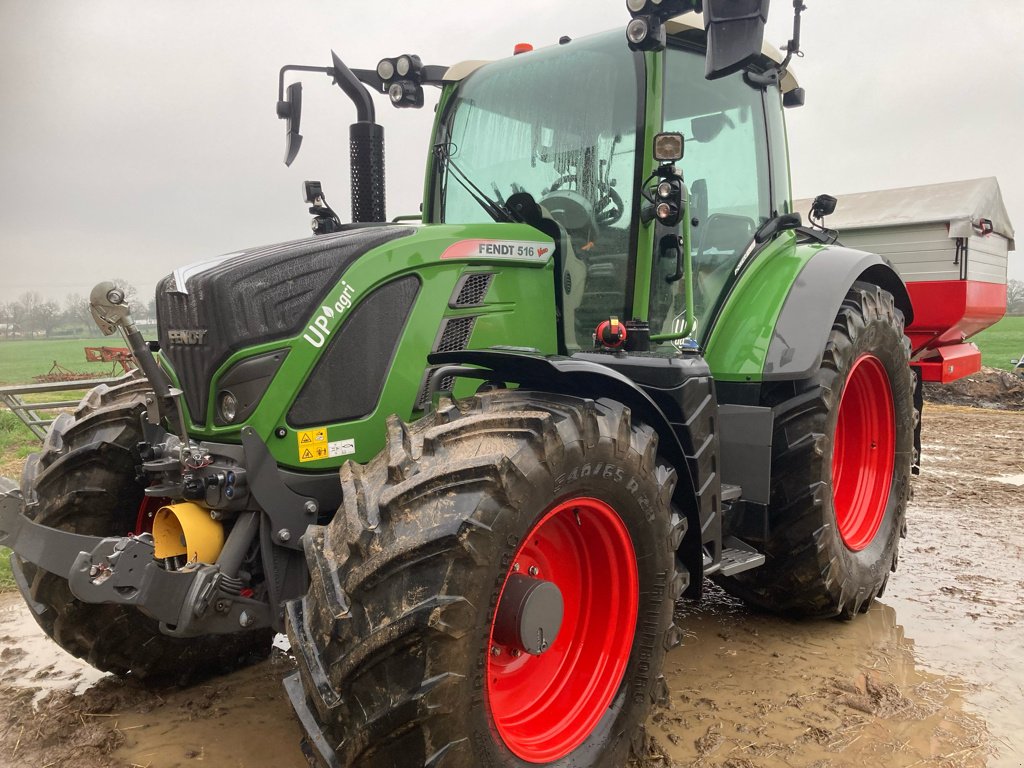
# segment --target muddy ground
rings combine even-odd
[[[752,612],[717,592],[698,609],[681,604],[680,617],[687,641],[667,658],[668,706],[649,718],[650,748],[641,768],[704,766],[720,768],[946,766],[1024,766],[1024,412],[929,406],[924,419],[924,474],[917,482],[900,567],[881,602],[855,621],[792,622]],[[45,640],[15,595],[0,596],[0,765],[22,768],[125,766],[305,767],[298,745],[301,736],[278,680],[292,667],[283,653],[254,668],[190,689],[148,692],[90,671]]]

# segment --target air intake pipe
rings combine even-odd
[[[384,153],[384,128],[375,122],[375,111],[370,93],[351,70],[343,63],[336,53],[332,51],[334,75],[337,84],[356,106],[358,121],[350,126],[350,153],[352,222],[386,222],[385,166]]]

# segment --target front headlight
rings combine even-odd
[[[232,392],[225,390],[220,393],[219,398],[219,414],[224,423],[229,423],[234,422],[238,412],[238,400]]]

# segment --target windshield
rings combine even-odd
[[[693,337],[703,339],[716,304],[732,282],[734,269],[752,241],[756,229],[771,216],[770,179],[762,92],[746,84],[741,72],[712,82],[704,79],[704,57],[693,52],[671,48],[666,53],[666,76],[664,130],[681,132],[685,138],[685,156],[679,164],[691,194],[691,250],[694,272],[694,299],[697,327]],[[681,301],[670,293],[663,280],[652,281],[652,329],[659,328],[657,309],[663,306],[664,330],[668,332]]]
[[[480,69],[460,83],[439,125],[438,142],[446,144],[445,152],[466,177],[487,196],[501,203],[513,192],[527,191],[561,224],[566,235],[562,287],[567,346],[571,349],[593,346],[591,336],[599,321],[613,315],[625,318],[632,271],[630,244],[634,201],[638,112],[638,61],[643,59],[629,51],[619,30],[499,61]],[[483,223],[493,218],[448,168],[441,167],[436,183],[431,221],[451,223]]]

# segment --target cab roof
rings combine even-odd
[[[666,31],[668,35],[681,35],[688,32],[704,32],[704,22],[701,14],[691,12],[672,18],[666,22]],[[473,72],[491,62],[491,60],[467,60],[453,65],[448,69],[443,78],[443,82],[459,82]],[[762,47],[762,55],[778,65],[784,60],[784,55],[779,49],[765,41]],[[798,87],[798,83],[791,69],[788,69],[780,84],[783,93],[791,91]]]

